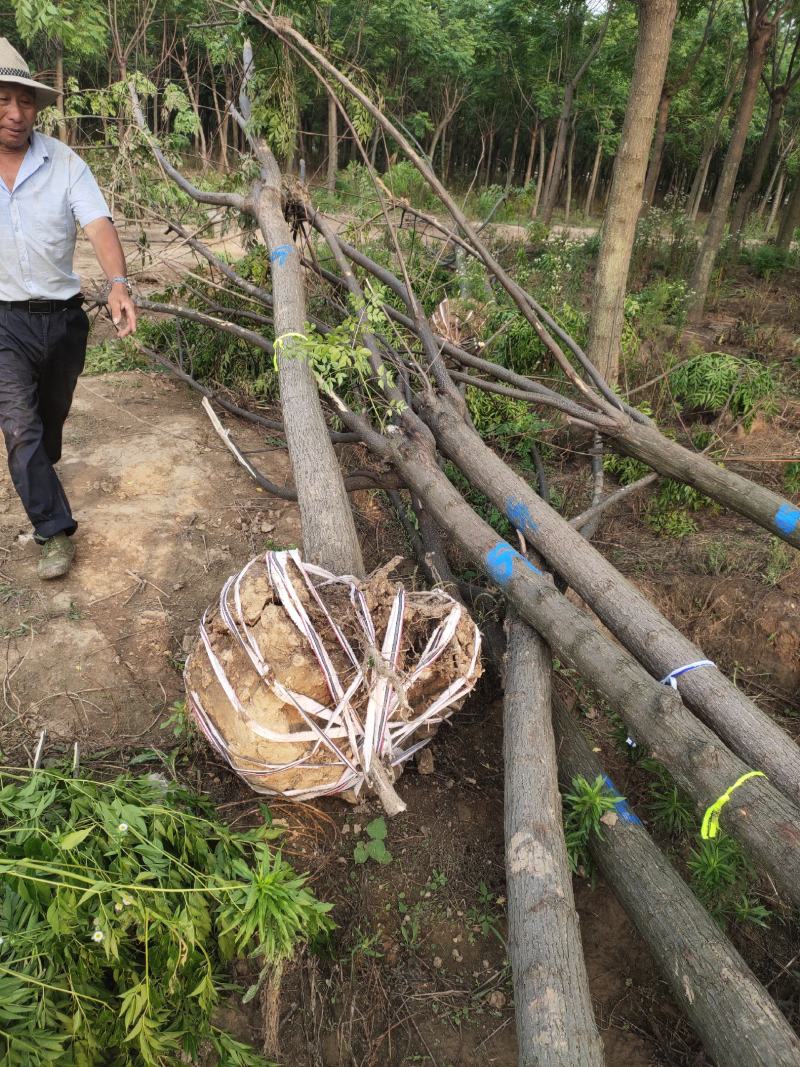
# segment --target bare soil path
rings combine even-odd
[[[181,695],[180,658],[185,635],[196,632],[197,620],[226,577],[245,559],[274,540],[286,545],[299,543],[297,508],[260,492],[224,448],[199,407],[196,394],[158,374],[129,372],[81,379],[66,430],[64,455],[58,468],[78,522],[76,563],[64,581],[39,583],[35,570],[38,552],[4,463],[0,472],[0,669],[2,673],[2,751],[25,761],[24,751],[14,749],[46,725],[52,740],[80,741],[83,748],[144,746],[167,707]],[[288,476],[288,458],[252,429],[237,426],[236,438],[243,449],[259,449],[259,465],[281,484]]]

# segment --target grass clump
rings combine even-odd
[[[35,1063],[89,1067],[167,1067],[212,1048],[222,1064],[249,1067],[267,1062],[251,1048],[214,1026],[213,1015],[223,993],[233,990],[226,972],[234,956],[254,956],[263,975],[292,956],[298,946],[330,930],[329,905],[318,902],[270,842],[281,832],[271,827],[267,810],[265,824],[249,832],[233,832],[216,819],[209,801],[150,776],[123,776],[111,782],[77,779],[49,770],[34,771],[0,770],[0,1063],[12,1067]],[[257,982],[244,997],[256,995]]]

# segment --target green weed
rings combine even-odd
[[[371,860],[381,865],[391,864],[393,857],[387,849],[385,843],[388,832],[386,822],[383,817],[379,817],[368,824],[365,829],[365,838],[355,845],[353,855],[354,862],[359,865],[364,864]]]
[[[795,566],[795,550],[780,538],[772,536],[769,542],[768,555],[762,575],[763,580],[768,584],[774,586],[778,584]]]
[[[649,786],[649,798],[646,807],[655,826],[672,836],[676,836],[687,833],[696,826],[694,807],[690,797],[679,788],[670,774],[659,762],[651,758],[640,760],[640,766],[652,773],[654,777]]]
[[[32,773],[1,769],[0,786],[0,1060],[9,1067],[53,1063],[155,1067],[166,1062],[195,1061],[202,1045],[211,1045],[222,1063],[251,1067],[267,1062],[255,1051],[214,1026],[212,1019],[228,984],[224,974],[233,956],[251,955],[267,968],[291,957],[297,947],[331,926],[327,905],[317,901],[270,842],[281,833],[268,822],[246,833],[232,831],[216,820],[212,805],[204,798],[149,777],[123,776],[110,783],[78,778],[47,769]],[[255,996],[256,985],[244,997]]]
[[[84,374],[89,377],[109,373],[142,369],[148,366],[147,362],[135,348],[124,340],[111,339],[87,347]]]
[[[793,496],[800,493],[800,461],[796,462],[791,462],[785,465],[784,469],[783,478],[784,489],[787,495]]]
[[[581,776],[572,779],[571,792],[563,795],[565,837],[570,865],[573,871],[590,866],[588,843],[592,835],[602,838],[601,819],[606,813],[613,811],[622,798],[610,792],[603,777],[599,776],[591,783]]]

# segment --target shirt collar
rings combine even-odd
[[[29,147],[21,166],[15,184],[15,190],[29,177],[49,160],[49,155],[44,138],[38,132],[32,131]]]

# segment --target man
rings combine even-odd
[[[84,362],[89,325],[73,266],[77,222],[83,227],[110,285],[108,307],[120,338],[136,329],[136,314],[129,288],[123,251],[106,203],[87,165],[67,145],[33,130],[39,109],[56,101],[56,92],[32,79],[27,63],[5,38],[0,38],[0,426],[4,435],[12,480],[34,529],[34,538],[43,547],[37,574],[46,581],[67,574],[75,552],[71,538],[77,527],[54,466],[61,456],[63,427]]]

